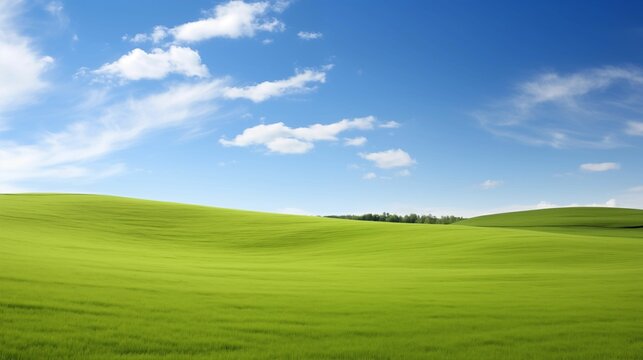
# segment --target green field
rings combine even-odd
[[[209,359],[213,358],[314,359],[643,359],[643,210],[568,208],[482,217],[450,225],[396,224],[268,214],[103,196],[97,195],[0,195],[0,359]]]

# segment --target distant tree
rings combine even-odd
[[[419,215],[414,213],[403,215],[392,214],[384,211],[382,214],[375,214],[369,213],[361,215],[331,215],[326,217],[354,220],[371,221],[394,222],[428,224],[451,224],[466,218],[451,215],[438,217],[430,214],[424,215]]]

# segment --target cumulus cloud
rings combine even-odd
[[[388,121],[384,123],[379,125],[378,127],[383,128],[398,128],[402,125],[401,124],[395,121]]]
[[[303,40],[312,40],[321,39],[323,36],[323,34],[319,32],[313,32],[299,31],[297,34],[298,37]]]
[[[357,147],[362,146],[367,143],[367,138],[362,136],[358,136],[360,137],[349,138],[345,138],[344,141],[344,145],[347,146],[355,146]]]
[[[603,172],[613,170],[617,170],[621,167],[618,163],[610,162],[605,162],[601,163],[589,163],[581,164],[580,167],[581,170],[589,172]]]
[[[499,180],[494,180],[488,179],[490,180],[486,180],[480,184],[480,187],[483,189],[487,190],[496,188],[502,185],[503,183],[503,181]]]
[[[151,41],[158,42],[170,36],[178,43],[192,43],[214,38],[232,38],[253,37],[258,32],[276,32],[285,30],[285,25],[280,20],[269,16],[270,12],[281,12],[288,6],[284,1],[273,4],[265,1],[249,3],[239,0],[234,0],[216,6],[208,17],[169,28],[162,26],[157,26],[151,34],[137,34],[130,38],[125,38],[135,42]]]
[[[511,138],[522,143],[560,148],[580,147],[607,148],[621,146],[619,125],[625,126],[629,119],[640,117],[643,100],[643,72],[640,68],[607,66],[568,74],[561,74],[553,72],[544,73],[518,85],[514,94],[473,113],[484,128],[496,135]]]
[[[372,115],[364,118],[345,119],[329,124],[314,124],[307,127],[291,128],[287,126],[282,122],[270,124],[262,124],[246,129],[240,134],[229,140],[223,138],[218,141],[223,145],[228,146],[244,147],[251,146],[265,146],[268,151],[276,153],[287,154],[302,154],[308,152],[314,147],[314,143],[318,141],[336,141],[339,134],[349,130],[365,130],[372,129],[375,119]]]
[[[287,79],[275,81],[266,81],[255,85],[243,87],[228,87],[224,93],[225,97],[231,99],[248,99],[254,102],[261,102],[271,97],[284,95],[284,94],[296,92],[309,91],[314,88],[308,86],[312,83],[325,83],[327,71],[331,69],[332,65],[328,65],[319,70],[308,69],[297,73],[291,77]]]
[[[377,178],[377,176],[376,174],[372,172],[369,172],[365,174],[361,177],[365,180],[372,180]]]
[[[100,76],[115,77],[124,80],[161,79],[173,73],[191,77],[206,77],[209,75],[207,67],[201,63],[201,59],[198,52],[187,47],[172,46],[166,50],[158,48],[154,49],[149,53],[137,48],[112,63],[105,64],[98,69],[93,73]]]
[[[19,27],[16,22],[21,10],[21,1],[13,0],[0,1],[0,118],[3,113],[14,109],[32,100],[36,94],[46,88],[47,83],[44,77],[46,71],[54,61],[53,57],[41,55],[38,50],[33,47],[31,39],[18,32]],[[4,127],[0,119],[0,128]]]
[[[407,167],[412,165],[416,162],[409,154],[401,149],[392,149],[380,152],[365,153],[361,153],[360,156],[365,159],[373,162],[377,167],[385,169],[391,168],[402,167]]]
[[[637,136],[643,136],[643,122],[628,121],[627,125],[626,132],[628,135]]]
[[[123,36],[123,40],[127,40],[134,43],[138,43],[149,42],[158,43],[165,39],[168,35],[168,28],[164,26],[155,26],[151,34],[140,33],[130,37],[127,35]]]

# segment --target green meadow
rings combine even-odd
[[[269,214],[104,196],[37,194],[0,196],[0,359],[580,359],[643,359],[643,210],[598,208],[566,208],[479,217],[451,225],[400,224]]]

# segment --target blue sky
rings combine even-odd
[[[4,0],[0,2],[0,192],[73,192],[109,194],[264,211],[311,214],[381,212],[451,214],[469,216],[484,213],[568,205],[593,205],[643,208],[643,4],[633,1],[553,1],[549,2],[469,1],[169,1]]]

